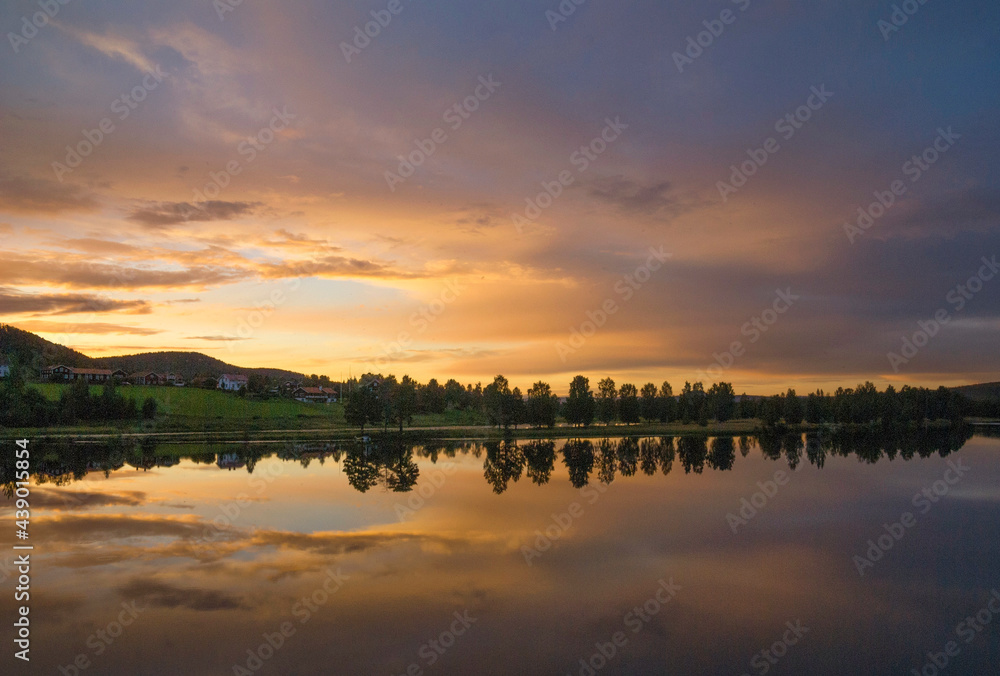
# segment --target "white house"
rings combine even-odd
[[[0,378],[5,378],[10,376],[10,370],[9,365],[4,364],[0,364]]]
[[[228,391],[237,391],[242,388],[247,386],[248,382],[248,377],[243,375],[223,374],[218,380],[218,388]]]

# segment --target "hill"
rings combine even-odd
[[[993,382],[991,383],[986,383],[963,386],[951,388],[973,401],[1000,400],[1000,382]]]
[[[76,367],[94,367],[94,360],[83,354],[69,348],[46,340],[32,333],[22,330],[10,325],[0,324],[0,358],[39,369],[45,366],[60,364]]]
[[[303,374],[279,369],[238,367],[202,353],[171,351],[96,358],[92,360],[99,368],[122,369],[129,373],[148,371],[177,373],[189,380],[198,375],[217,377],[224,373],[247,375],[256,374],[269,376],[282,380],[300,380],[304,378]]]
[[[247,375],[256,374],[265,375],[283,380],[301,380],[305,375],[281,369],[239,367],[198,352],[161,352],[94,358],[64,346],[46,340],[34,334],[9,325],[0,325],[0,363],[4,360],[20,363],[34,369],[60,364],[75,367],[122,369],[130,373],[141,371],[174,372],[189,380],[199,375],[216,377],[224,373]]]

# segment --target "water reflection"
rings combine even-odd
[[[599,675],[754,673],[749,661],[781,636],[787,621],[800,620],[811,629],[771,673],[819,675],[910,673],[943,645],[959,621],[980,609],[1000,582],[999,441],[931,431],[899,435],[844,434],[725,437],[642,437],[401,443],[392,437],[364,443],[314,442],[159,445],[118,440],[102,445],[35,444],[36,598],[38,673],[57,673],[82,652],[94,663],[85,673],[226,674],[286,621],[297,630],[258,673],[318,674],[403,673],[416,661],[429,674],[579,674],[579,660],[626,626],[629,641]],[[940,479],[957,462],[972,469],[862,577],[853,559],[912,507],[913,496]],[[1000,651],[1000,636],[983,632],[948,669],[949,674],[991,674]],[[101,655],[92,652],[86,641],[134,600],[147,610]],[[648,599],[661,579],[681,586],[674,599],[634,634],[622,620]],[[433,664],[424,661],[420,649],[466,611],[477,623]],[[344,573],[346,583],[302,620],[301,601],[319,590],[331,571]],[[726,520],[745,500],[755,500],[757,514],[735,535]],[[765,505],[752,496],[779,470],[791,477]],[[0,615],[12,615],[10,596],[0,600]],[[538,549],[539,555],[526,562],[524,546]]]
[[[308,467],[311,462],[341,461],[350,486],[363,494],[375,488],[398,493],[412,491],[421,477],[417,459],[428,459],[434,464],[442,454],[449,458],[463,453],[483,460],[483,476],[496,494],[503,494],[525,474],[536,486],[549,483],[560,452],[572,485],[578,489],[593,481],[609,485],[617,478],[670,473],[676,456],[685,474],[732,470],[737,460],[737,448],[744,459],[756,448],[770,461],[784,461],[793,472],[804,459],[816,468],[823,468],[828,456],[853,457],[869,465],[884,459],[945,456],[960,449],[974,435],[971,426],[944,430],[844,429],[823,433],[747,435],[736,437],[679,436],[551,440],[492,440],[483,442],[445,441],[417,444],[392,436],[365,442],[248,443],[228,445],[218,452],[208,452],[205,446],[159,445],[149,438],[140,440],[114,439],[105,444],[81,444],[64,441],[34,443],[33,477],[37,483],[61,486],[84,478],[89,472],[100,471],[106,476],[127,466],[142,471],[176,466],[183,457],[231,471],[244,470],[251,475],[260,460],[272,456]],[[0,480],[9,499],[14,487],[14,454],[4,454],[0,460]],[[1000,436],[1000,429],[982,428],[984,436]]]

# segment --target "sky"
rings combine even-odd
[[[167,349],[198,351],[240,366],[283,368],[339,378],[369,372],[486,383],[499,372],[524,389],[541,378],[563,394],[574,374],[640,383],[726,380],[740,392],[847,387],[868,379],[880,385],[956,385],[1000,379],[1000,278],[995,261],[1000,251],[1000,127],[1000,6],[987,0],[813,3],[753,0],[689,2],[510,0],[493,4],[412,0],[353,2],[226,0],[41,2],[3,0],[0,29],[0,320],[97,357]]]

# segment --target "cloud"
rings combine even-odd
[[[95,295],[81,294],[23,294],[9,288],[0,288],[0,314],[12,314],[33,313],[55,315],[61,315],[81,313],[100,313],[123,312],[130,314],[148,314],[152,312],[152,303],[144,300],[116,300]]]
[[[35,333],[84,334],[123,334],[147,336],[162,333],[162,330],[128,326],[106,323],[67,323],[39,321],[18,322],[18,327]]]
[[[199,340],[221,342],[225,342],[241,340],[250,340],[250,338],[232,337],[221,335],[213,335],[209,336],[188,336],[187,339],[192,340]]]
[[[89,491],[77,491],[66,489],[54,490],[42,487],[32,491],[32,506],[56,510],[85,509],[96,507],[113,506],[139,506],[145,502],[146,493],[139,491],[125,491],[117,494]]]
[[[244,600],[239,597],[214,590],[181,587],[160,581],[136,578],[121,586],[117,590],[122,597],[130,599],[141,599],[156,607],[167,608],[186,608],[191,610],[204,611],[247,609],[249,607]]]
[[[73,211],[94,211],[100,206],[92,194],[75,185],[24,176],[8,177],[0,175],[0,211],[51,214]]]
[[[258,202],[242,202],[206,201],[197,203],[179,202],[161,202],[151,203],[136,209],[128,216],[129,220],[148,226],[157,228],[189,222],[203,222],[231,220],[238,217],[253,214],[262,204]]]
[[[90,289],[112,289],[130,290],[142,288],[155,288],[166,289],[190,287],[198,289],[241,281],[253,277],[252,269],[209,265],[195,265],[182,269],[160,269],[110,264],[83,260],[69,260],[52,255],[34,252],[30,255],[0,255],[0,282],[21,285],[63,286]]]
[[[673,185],[667,181],[644,183],[619,176],[596,178],[583,184],[589,196],[599,201],[606,203],[626,212],[642,214],[655,214],[664,210],[675,212],[681,207],[678,199],[672,195]]]

